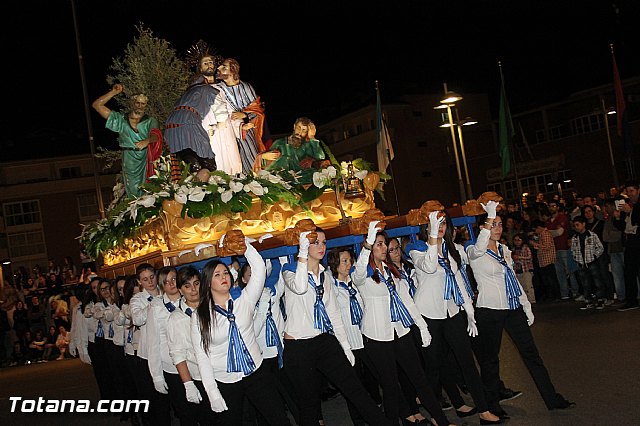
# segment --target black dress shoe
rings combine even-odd
[[[489,410],[490,412],[504,420],[509,419],[510,419],[510,417],[506,411],[500,407],[501,408],[491,409]]]
[[[462,418],[471,416],[477,413],[477,407],[476,409],[475,407],[470,410],[466,412],[461,411],[456,409],[456,413],[459,418]]]
[[[501,417],[500,418],[494,421],[495,420],[486,420],[481,418],[480,421],[480,425],[488,425],[501,424],[505,422],[505,419]]]
[[[560,409],[558,410],[574,408],[576,405],[576,403],[568,400],[558,394],[558,399],[554,406],[550,407],[549,410],[553,410]]]
[[[504,388],[499,391],[500,402],[502,402],[514,399],[522,395],[522,391],[516,391],[508,388]]]

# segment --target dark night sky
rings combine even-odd
[[[409,89],[440,93],[443,81],[459,93],[488,92],[493,108],[497,109],[499,89],[498,59],[502,60],[512,112],[560,99],[569,93],[612,82],[609,43],[615,43],[617,60],[622,79],[640,74],[640,50],[637,26],[640,19],[640,4],[637,0],[505,1],[340,1],[239,1],[235,2],[148,0],[75,0],[89,102],[108,90],[106,76],[113,57],[122,56],[126,45],[137,35],[136,24],[142,23],[182,53],[200,37],[216,46],[221,54],[239,59],[242,79],[252,83],[265,103],[272,133],[287,132],[296,117],[306,115],[319,123],[375,100],[374,81],[380,80],[383,102]],[[10,139],[19,148],[22,135],[50,127],[64,132],[87,131],[70,0],[37,0],[4,6],[3,42],[6,103],[3,123],[3,149]],[[103,119],[91,111],[94,129],[103,128]],[[85,141],[80,149],[73,144],[57,151],[88,150]],[[3,150],[16,156],[17,150]]]

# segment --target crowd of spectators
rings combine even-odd
[[[5,280],[0,296],[0,367],[52,361],[65,359],[69,342],[68,334],[71,324],[70,311],[76,301],[73,295],[73,290],[78,283],[87,280],[91,272],[90,268],[83,268],[79,275],[71,256],[66,256],[61,267],[52,258],[45,269],[36,264],[30,273],[25,267],[18,267],[12,280]]]

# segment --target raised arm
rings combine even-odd
[[[105,105],[107,102],[117,95],[123,92],[124,88],[123,84],[115,84],[111,90],[97,99],[92,103],[92,107],[105,119],[107,119],[112,111]]]

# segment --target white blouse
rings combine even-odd
[[[140,332],[138,328],[132,325],[131,320],[131,311],[130,304],[123,304],[114,322],[123,328],[123,344],[126,355],[136,355],[139,345],[139,340]],[[131,343],[128,339],[131,332]]]
[[[372,278],[367,276],[367,267],[369,263],[370,250],[363,247],[357,260],[355,270],[352,276],[353,281],[358,288],[364,302],[363,311],[363,318],[361,328],[363,335],[371,339],[379,341],[394,341],[394,332],[401,338],[409,332],[410,328],[405,327],[401,321],[392,322],[390,311],[390,294],[387,287],[383,282],[377,283]],[[428,327],[421,315],[408,291],[408,284],[402,279],[397,279],[392,276],[387,276],[385,271],[380,271],[387,278],[391,278],[395,284],[396,290],[401,300],[409,312],[415,323],[421,331]]]
[[[321,283],[320,277],[308,271],[308,264],[304,262],[297,262],[296,272],[284,269],[282,273],[285,284],[285,302],[287,317],[285,325],[285,332],[295,339],[309,339],[321,335],[322,331],[314,327],[314,307],[316,299],[316,291],[310,287],[308,274],[311,273],[317,286]],[[332,282],[325,279],[323,286],[324,290],[322,300],[333,329],[334,334],[342,347],[350,347],[336,300]],[[324,274],[324,267],[319,264],[319,275]]]
[[[341,315],[347,337],[352,350],[355,350],[364,348],[362,333],[359,325],[353,325],[351,318],[351,298],[348,290],[338,285],[338,281],[328,270],[324,272],[326,276],[325,282],[332,282],[336,290],[336,300],[341,313]],[[349,280],[345,283],[356,291],[355,299],[357,300],[364,312],[364,302],[357,287]]]
[[[152,378],[163,378],[163,371],[172,374],[177,374],[178,372],[169,354],[169,350],[167,342],[167,322],[171,313],[165,304],[169,304],[173,307],[174,311],[178,309],[179,298],[172,303],[165,293],[162,298],[154,298],[150,305],[147,318],[146,345],[148,352],[148,362],[149,368]]]
[[[234,383],[242,380],[246,375],[242,372],[227,372],[227,360],[229,337],[229,320],[223,315],[215,311],[210,306],[211,323],[210,327],[211,341],[207,352],[203,350],[198,313],[194,312],[191,317],[191,338],[198,365],[204,386],[206,390],[217,388],[216,380],[225,383]],[[256,369],[260,367],[263,358],[254,333],[253,324],[254,311],[261,294],[265,280],[265,262],[253,246],[248,243],[245,256],[251,267],[252,274],[250,280],[237,299],[233,303],[233,312],[238,330],[256,366]]]
[[[503,266],[496,260],[486,253],[490,237],[490,231],[483,228],[480,232],[475,245],[471,245],[467,248],[467,252],[470,262],[478,287],[478,295],[476,306],[480,308],[487,308],[499,310],[505,310],[509,309],[509,305],[507,297],[504,270]],[[525,310],[531,309],[531,305],[527,298],[522,286],[518,283],[521,293],[519,301]],[[505,260],[509,268],[513,268],[513,261],[511,257],[511,251],[504,245],[498,243],[503,249]]]
[[[416,305],[422,315],[430,319],[447,319],[447,313],[449,317],[453,317],[460,312],[460,307],[455,304],[453,294],[449,300],[444,297],[446,273],[444,268],[438,262],[439,255],[437,246],[428,244],[426,252],[415,250],[410,250],[410,256],[415,267],[416,271],[417,290],[414,299]],[[456,284],[462,296],[464,304],[470,303],[471,300],[466,290],[463,279],[457,263],[450,253],[448,253],[451,268],[454,273]]]
[[[133,296],[130,301],[132,323],[139,328],[139,342],[137,355],[145,360],[148,359],[147,336],[146,338],[147,330],[147,322],[148,308],[151,302],[147,299],[162,299],[162,294],[154,297],[144,289]]]
[[[167,340],[167,344],[172,363],[175,365],[185,361],[192,379],[201,380],[201,377],[191,339],[190,328],[190,316],[185,313],[188,306],[183,298],[178,302],[178,308],[169,315],[166,332]],[[192,308],[194,313],[195,309]]]

